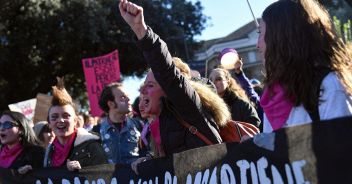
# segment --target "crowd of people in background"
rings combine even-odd
[[[264,60],[265,74],[263,83],[249,80],[243,70],[243,62],[239,55],[231,71],[221,66],[212,70],[208,78],[203,78],[180,59],[171,55],[165,42],[145,23],[143,8],[126,0],[121,0],[119,6],[120,14],[138,38],[137,44],[150,68],[144,82],[140,87],[140,94],[132,106],[130,100],[121,83],[114,82],[104,87],[99,100],[99,105],[105,115],[97,121],[94,117],[78,113],[76,105],[64,87],[63,79],[58,79],[58,84],[53,87],[51,107],[47,111],[47,121],[34,122],[34,127],[30,127],[30,123],[21,113],[10,111],[2,112],[0,119],[0,168],[11,168],[22,175],[36,168],[51,167],[64,167],[71,171],[77,170],[87,166],[103,164],[115,164],[128,165],[138,174],[138,164],[157,157],[166,157],[179,152],[207,145],[195,132],[200,132],[213,144],[223,143],[219,130],[232,120],[250,123],[260,128],[262,132],[271,132],[281,128],[323,120],[352,115],[352,53],[336,34],[326,10],[314,0],[278,0],[264,10],[260,24],[257,47]],[[236,50],[228,48],[218,54],[220,61],[225,52],[231,51],[237,54]]]

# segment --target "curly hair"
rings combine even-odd
[[[264,82],[270,90],[273,84],[278,83],[282,85],[286,93],[286,97],[292,101],[296,106],[303,104],[307,110],[311,110],[318,105],[315,99],[319,98],[317,91],[321,88],[317,78],[322,71],[327,69],[335,72],[345,88],[348,94],[352,94],[352,78],[351,74],[352,68],[352,64],[346,47],[342,40],[337,36],[330,18],[327,11],[315,0],[281,0],[272,4],[265,9],[262,16],[263,20],[266,25],[266,29],[264,39],[266,44],[265,61],[266,77]]]

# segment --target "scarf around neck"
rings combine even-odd
[[[286,122],[288,118],[293,107],[293,103],[289,100],[286,98],[284,89],[279,83],[273,85],[273,86],[270,91],[267,87],[264,91],[260,101],[260,104],[271,125],[274,131],[282,127]]]
[[[155,118],[157,119],[153,120],[149,126],[150,127],[151,135],[155,143],[156,148],[158,152],[159,152],[163,151],[161,149],[161,141],[159,125],[160,124],[159,122],[159,118]]]
[[[57,136],[53,142],[54,150],[52,156],[52,166],[55,167],[59,167],[63,165],[68,157],[72,147],[73,147],[74,141],[76,137],[77,133],[77,130],[75,130],[71,135],[69,139],[65,145],[63,145],[58,141]]]
[[[9,148],[8,145],[4,145],[1,149],[0,154],[0,168],[9,168],[12,164],[22,152],[23,150],[23,146],[19,143],[17,143],[13,148]]]

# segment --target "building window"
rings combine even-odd
[[[249,52],[248,53],[248,61],[249,63],[253,63],[257,61],[256,56],[256,52],[252,51],[251,51]]]

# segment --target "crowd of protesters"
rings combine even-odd
[[[158,157],[166,157],[179,152],[207,145],[194,131],[199,131],[213,144],[223,143],[219,130],[231,120],[247,122],[262,128],[263,132],[270,132],[286,127],[317,121],[352,115],[352,71],[351,52],[335,32],[327,11],[316,0],[280,0],[267,7],[263,13],[260,25],[257,47],[264,60],[265,73],[263,95],[259,96],[242,70],[243,60],[234,61],[234,77],[229,70],[220,67],[212,70],[209,79],[193,75],[188,65],[179,58],[171,56],[166,44],[144,21],[143,8],[126,0],[121,0],[119,6],[120,14],[138,38],[137,44],[150,68],[145,80],[140,89],[140,94],[132,109],[129,97],[120,83],[112,83],[103,88],[98,104],[105,114],[98,125],[87,120],[80,120],[75,103],[64,87],[62,79],[58,79],[58,84],[53,87],[53,98],[48,113],[47,121],[35,122],[33,129],[22,113],[10,111],[2,112],[0,119],[0,168],[11,168],[22,175],[33,169],[47,167],[64,167],[71,171],[78,170],[83,167],[110,163],[128,165],[138,174],[138,164],[147,160]],[[187,122],[191,127],[187,127],[183,122]],[[220,60],[223,52],[219,56]],[[234,49],[230,50],[237,53]]]

